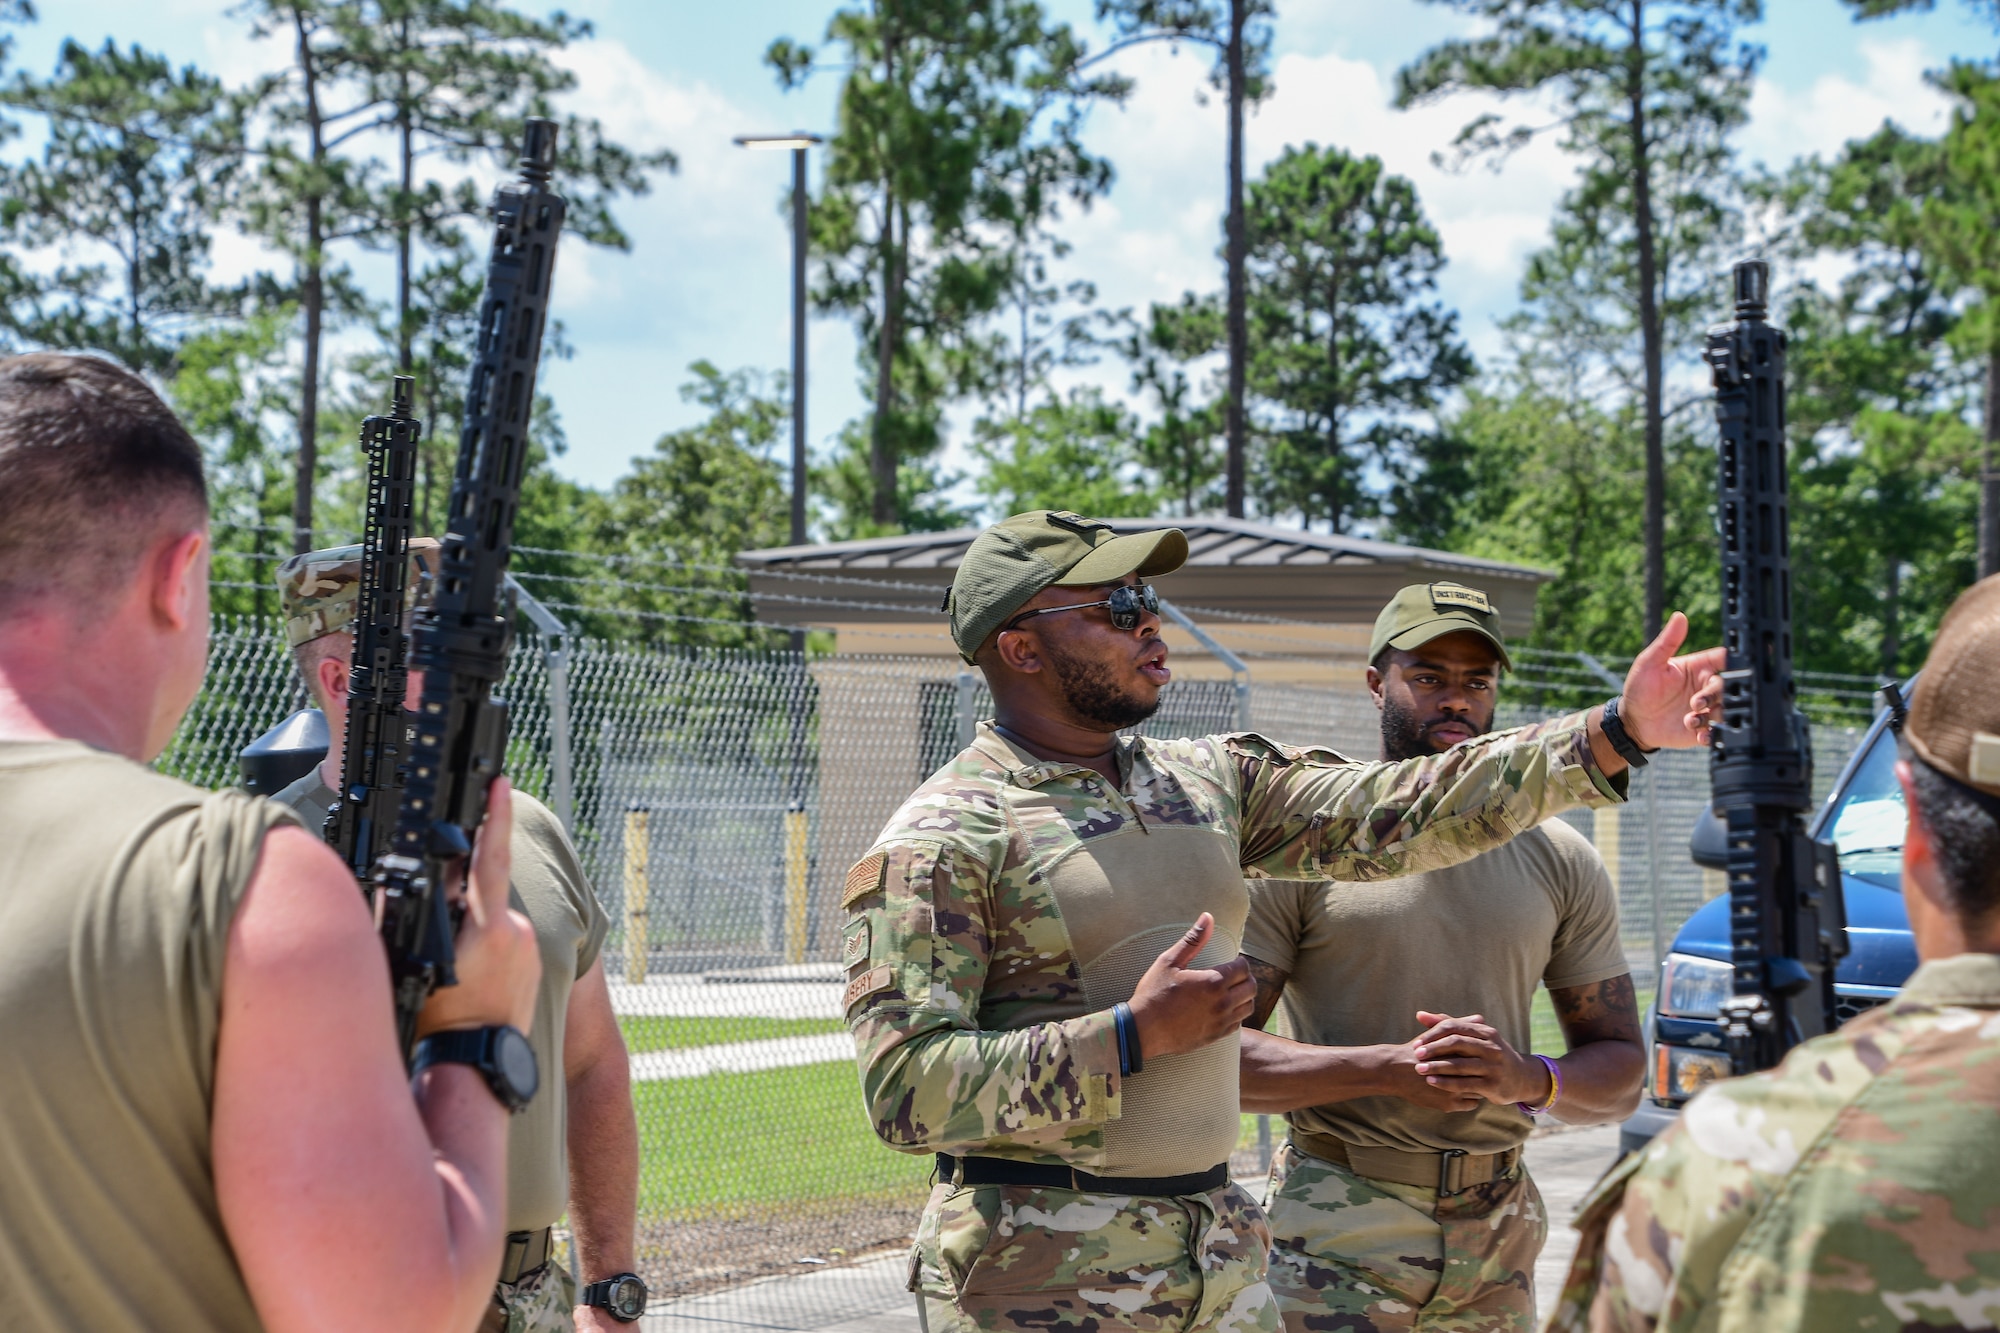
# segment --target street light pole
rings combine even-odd
[[[792,221],[793,242],[792,265],[792,413],[793,421],[790,544],[803,545],[806,540],[806,490],[807,464],[805,399],[807,372],[806,329],[806,265],[808,244],[806,151],[823,140],[819,135],[803,132],[786,135],[738,135],[733,142],[754,150],[791,149],[793,158]]]

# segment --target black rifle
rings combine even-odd
[[[414,1047],[416,1017],[433,988],[455,984],[453,935],[457,911],[446,901],[445,876],[470,850],[472,836],[486,814],[488,785],[501,771],[508,733],[506,704],[491,693],[504,676],[512,640],[512,608],[504,592],[557,243],[566,213],[565,200],[549,188],[556,150],[556,125],[532,118],[527,122],[517,180],[498,187],[490,209],[495,225],[438,577],[434,594],[415,615],[410,665],[424,673],[401,804],[389,850],[375,867],[377,909],[390,959],[399,1036],[407,1059]]]
[[[390,414],[365,419],[359,440],[367,459],[367,493],[353,653],[350,670],[340,792],[325,822],[324,835],[364,887],[372,887],[374,869],[397,819],[402,793],[400,769],[405,744],[407,655],[404,616],[410,593],[409,546],[412,533],[413,499],[422,423],[411,416],[412,377],[395,376]]]
[[[1729,1052],[1738,1074],[1773,1067],[1790,1047],[1834,1028],[1834,969],[1848,949],[1840,872],[1834,847],[1809,837],[1805,816],[1811,805],[1810,731],[1797,707],[1793,669],[1785,421],[1785,334],[1766,322],[1770,266],[1759,260],[1734,266],[1736,322],[1710,328],[1706,344],[1719,424],[1718,515],[1722,562],[1722,628],[1727,655],[1721,723],[1712,729],[1712,807],[1726,828],[1734,993],[1722,1007]]]

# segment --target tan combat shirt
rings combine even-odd
[[[510,902],[532,921],[543,966],[530,1038],[539,1066],[541,1086],[525,1112],[509,1119],[507,1226],[510,1231],[538,1230],[558,1222],[567,1207],[568,1187],[564,1036],[570,992],[576,981],[596,962],[609,921],[588,884],[566,833],[548,806],[516,788]],[[294,810],[313,831],[321,831],[335,794],[323,783],[316,768],[271,798]]]
[[[1217,928],[1196,964],[1212,966],[1236,955],[1247,905],[1244,877],[1370,880],[1453,864],[1500,843],[1565,807],[1620,801],[1625,783],[1596,769],[1582,715],[1479,738],[1440,755],[1398,765],[1353,762],[1329,750],[1287,748],[1254,735],[1118,740],[1116,785],[1090,769],[1021,754],[987,724],[968,748],[912,795],[846,880],[848,1020],[856,1039],[867,1109],[879,1137],[902,1151],[985,1155],[1068,1165],[1104,1175],[1165,1176],[1203,1171],[1226,1159],[1239,1134],[1236,1036],[1183,1055],[1146,1059],[1142,1074],[1121,1078],[1110,1006],[1129,998],[1147,967],[1206,910]]]
[[[223,1226],[213,1182],[210,1126],[227,934],[271,828],[294,822],[287,811],[241,792],[208,793],[75,741],[0,742],[0,1328],[127,1333],[188,1329],[253,1333],[261,1327]]]
[[[1295,1040],[1326,1046],[1399,1044],[1419,1035],[1416,1011],[1482,1016],[1518,1051],[1530,1050],[1530,1005],[1538,982],[1556,990],[1598,982],[1630,970],[1620,942],[1616,893],[1591,842],[1561,820],[1551,820],[1504,845],[1453,866],[1365,884],[1334,884],[1268,880],[1252,882],[1243,953],[1291,973],[1272,1027]],[[1478,1110],[1449,1113],[1390,1096],[1357,1098],[1294,1112],[1286,1117],[1295,1127],[1361,1145],[1414,1151],[1459,1150],[1483,1154],[1505,1151],[1525,1141],[1533,1123],[1514,1106],[1482,1102]]]

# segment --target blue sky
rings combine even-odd
[[[816,41],[833,7],[824,0],[577,0],[564,8],[596,24],[596,36],[565,55],[582,80],[572,103],[633,145],[673,147],[683,168],[618,211],[636,244],[628,255],[568,246],[557,270],[557,305],[577,354],[544,375],[571,438],[561,470],[594,486],[609,483],[660,434],[698,416],[677,394],[691,361],[779,370],[789,360],[789,238],[781,208],[790,170],[785,155],[743,152],[729,142],[735,133],[829,127],[835,83],[824,75],[796,94],[779,91],[760,57],[776,35]],[[1275,94],[1248,123],[1252,172],[1290,144],[1313,141],[1376,154],[1416,182],[1451,259],[1441,284],[1476,352],[1497,348],[1495,324],[1512,306],[1524,258],[1540,243],[1572,167],[1552,145],[1536,144],[1498,173],[1445,174],[1428,160],[1480,106],[1467,99],[1403,114],[1387,107],[1394,71],[1459,24],[1451,11],[1412,0],[1278,2]],[[1225,109],[1214,97],[1201,104],[1208,64],[1199,53],[1147,46],[1118,57],[1139,87],[1125,108],[1093,111],[1088,141],[1118,168],[1118,185],[1088,213],[1065,219],[1069,276],[1091,278],[1108,308],[1136,307],[1218,287]],[[1747,157],[1777,166],[1800,154],[1828,151],[1892,117],[1914,130],[1936,132],[1946,112],[1921,75],[1953,56],[1993,52],[2000,38],[1949,0],[1936,12],[1859,26],[1835,0],[1776,0],[1749,35],[1769,50],[1750,124],[1739,141]],[[16,63],[45,73],[61,39],[134,41],[239,80],[285,61],[280,41],[253,41],[227,0],[74,0],[42,4],[42,22],[19,33]],[[850,331],[837,321],[815,320],[810,341],[809,418],[816,448],[863,407]],[[1101,43],[1086,0],[1055,0],[1051,7]],[[217,252],[225,272],[271,261],[236,242]],[[1126,372],[1114,361],[1081,374],[1122,391]],[[360,258],[359,272],[388,289],[382,261]]]

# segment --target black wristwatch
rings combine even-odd
[[[1647,756],[1658,751],[1642,747],[1631,737],[1618,713],[1620,698],[1615,696],[1604,705],[1601,717],[1601,728],[1616,753],[1633,769],[1646,767],[1649,762]]]
[[[605,1308],[618,1322],[629,1323],[638,1321],[645,1311],[649,1295],[647,1287],[637,1275],[628,1272],[586,1285],[579,1294],[580,1303],[586,1306]]]
[[[503,1025],[473,1029],[448,1031],[431,1035],[417,1043],[411,1071],[413,1077],[434,1064],[458,1063],[472,1066],[482,1074],[495,1095],[510,1112],[517,1114],[526,1109],[539,1087],[538,1061],[526,1037],[513,1026]]]

